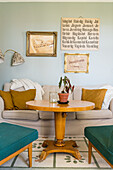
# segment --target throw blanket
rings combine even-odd
[[[10,89],[14,90],[18,88],[24,87],[25,90],[34,89],[36,89],[36,93],[35,100],[42,100],[42,96],[44,93],[43,89],[42,89],[41,85],[36,82],[34,82],[28,79],[14,79],[11,81],[11,85]]]
[[[106,92],[104,100],[102,105],[102,109],[108,109],[110,102],[113,98],[113,86],[109,85],[105,85],[99,88],[102,89],[107,89],[107,92]]]

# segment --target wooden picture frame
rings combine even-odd
[[[71,54],[65,53],[64,56],[65,54],[64,68],[64,72],[67,73],[67,72],[74,73],[88,73],[89,71],[89,54],[77,54],[79,53],[75,54]]]
[[[26,55],[29,56],[49,56],[56,57],[57,53],[57,32],[35,32],[27,31],[26,36],[27,36]]]

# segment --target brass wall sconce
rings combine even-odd
[[[5,58],[5,54],[9,51],[15,52],[14,53],[14,54],[12,58],[11,65],[12,66],[20,65],[21,64],[25,62],[25,61],[21,55],[22,54],[20,54],[17,52],[11,49],[6,50],[4,54],[2,52],[0,48],[0,63],[3,63]]]

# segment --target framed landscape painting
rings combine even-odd
[[[26,34],[27,38],[26,54],[28,56],[51,56],[55,57],[57,54],[57,32],[32,32],[28,31]]]
[[[89,71],[89,54],[69,54],[65,53],[65,58],[64,67],[64,71],[65,73],[69,72],[76,73],[88,73]]]

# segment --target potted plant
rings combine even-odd
[[[68,79],[66,75],[64,78],[60,77],[59,86],[60,89],[62,85],[63,82],[63,91],[62,89],[61,93],[58,93],[60,102],[62,103],[66,103],[68,101],[69,91],[69,89],[72,93],[74,89],[74,85],[72,86],[70,82],[69,77]]]

